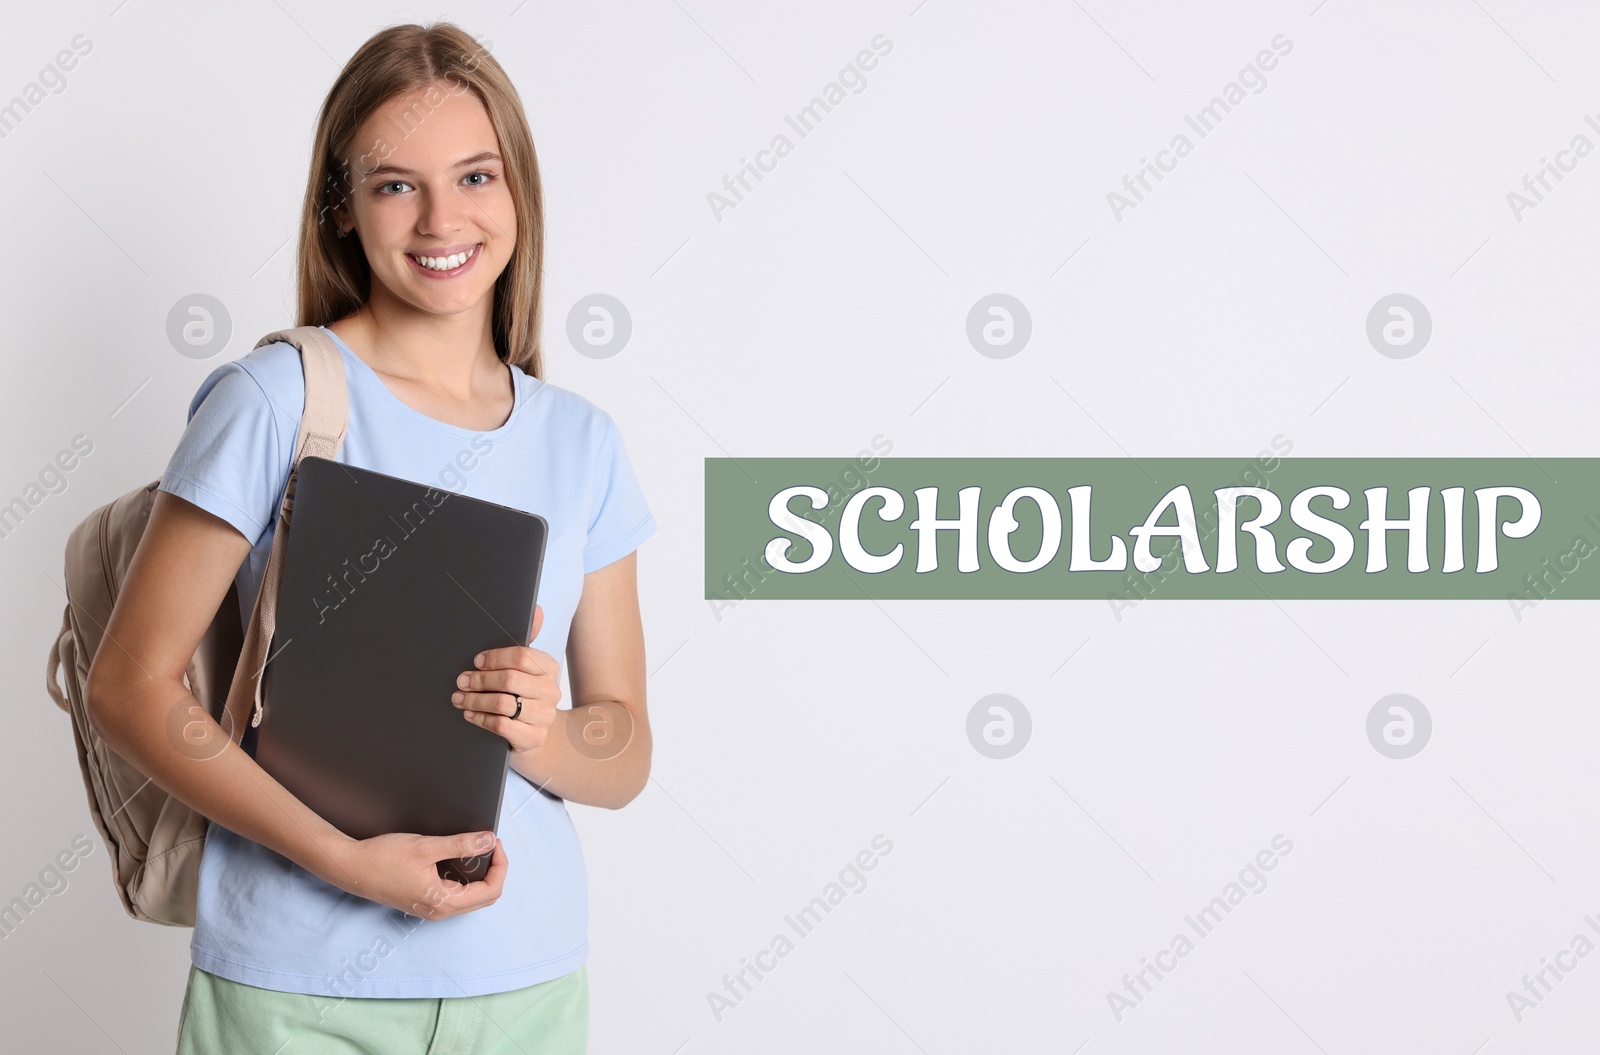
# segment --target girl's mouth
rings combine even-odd
[[[466,249],[444,254],[405,254],[412,265],[414,270],[431,279],[446,279],[456,277],[464,273],[474,265],[481,249],[482,243],[476,243]]]

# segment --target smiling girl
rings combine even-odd
[[[544,220],[536,155],[518,95],[499,64],[453,24],[389,27],[360,47],[335,82],[318,117],[298,261],[299,325],[319,325],[336,340],[348,381],[349,426],[338,461],[420,481],[455,479],[466,494],[544,515],[551,526],[531,644],[483,651],[437,701],[506,740],[511,764],[497,832],[351,839],[310,810],[254,763],[251,736],[202,761],[168,740],[166,719],[175,699],[192,705],[183,670],[232,582],[247,620],[265,569],[304,399],[301,359],[293,345],[270,343],[214,370],[200,386],[109,625],[89,679],[89,711],[106,742],[208,820],[178,1052],[582,1053],[587,1040],[587,878],[565,800],[618,809],[646,784],[651,756],[635,548],[656,530],[613,419],[584,398],[543,381],[539,337]],[[492,854],[487,880],[462,885],[439,877],[436,861]],[[557,708],[564,654],[572,709]],[[382,655],[359,655],[350,663],[382,663]]]

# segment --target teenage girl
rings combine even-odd
[[[170,463],[88,682],[89,711],[106,742],[208,820],[178,1053],[582,1053],[587,1040],[587,882],[581,850],[563,800],[618,809],[646,784],[651,753],[635,548],[656,529],[612,418],[586,399],[543,381],[539,345],[543,215],[536,155],[519,97],[499,64],[455,25],[391,26],[363,44],[336,80],[319,114],[298,250],[299,325],[320,325],[336,339],[349,382],[349,426],[338,460],[542,514],[551,526],[530,646],[487,648],[436,701],[507,741],[511,765],[497,832],[438,837],[395,834],[355,841],[331,826],[265,773],[250,756],[253,737],[202,760],[169,738],[169,714],[195,706],[182,672],[232,581],[247,621],[260,586],[304,400],[300,356],[290,344],[269,344],[212,371],[192,400],[189,423]],[[439,877],[436,861],[492,854],[487,880],[462,885]],[[596,751],[574,723],[604,722],[611,747]],[[558,709],[563,654],[575,709]]]

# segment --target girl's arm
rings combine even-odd
[[[499,896],[505,869],[504,852],[493,842],[494,862],[487,881],[465,885],[438,878],[434,862],[454,857],[475,857],[490,850],[473,844],[477,833],[446,837],[393,835],[357,841],[338,831],[269,775],[223,731],[183,684],[183,673],[252,544],[225,520],[165,491],[160,491],[89,673],[86,706],[96,732],[116,751],[169,793],[209,819],[292,860],[311,873],[347,891],[429,919],[441,918],[490,904]],[[197,720],[209,726],[200,740],[191,737]]]
[[[531,782],[568,801],[615,809],[626,805],[640,793],[649,777],[652,741],[646,709],[644,640],[636,584],[636,551],[585,576],[580,599],[569,629],[567,656],[573,708],[559,711],[559,666],[549,654],[527,647],[488,650],[481,668],[467,673],[462,702],[471,719],[508,739],[511,747],[510,766]],[[520,693],[525,701],[522,719],[512,722],[507,693]],[[536,618],[535,637],[542,622],[542,609]]]

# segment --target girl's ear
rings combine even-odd
[[[328,204],[324,212],[324,220],[333,226],[335,234],[342,238],[346,236],[353,228],[353,219],[347,200],[338,200]]]

